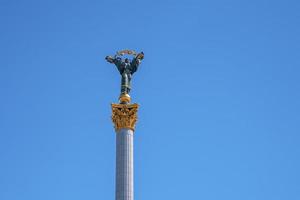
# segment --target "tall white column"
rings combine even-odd
[[[112,104],[112,120],[114,124],[116,132],[116,189],[115,200],[134,200],[134,177],[133,154],[133,146],[134,132],[135,124],[137,120],[137,114],[138,104]]]
[[[133,184],[134,183],[133,176],[133,131],[130,129],[126,128],[122,128],[117,132],[116,137],[116,195],[116,200],[132,200],[134,199]]]

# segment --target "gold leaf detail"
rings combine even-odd
[[[136,120],[137,122],[137,116],[138,104],[112,104],[112,120],[114,124],[116,131],[120,130],[122,128],[128,128],[134,131]]]

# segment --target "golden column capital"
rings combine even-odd
[[[127,128],[133,130],[133,132],[135,128],[135,124],[137,120],[137,113],[139,105],[137,104],[111,104],[112,110],[112,120],[114,124],[115,130],[118,131],[123,128]]]

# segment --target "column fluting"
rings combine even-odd
[[[116,200],[132,200],[134,199],[133,176],[133,134],[134,134],[132,130],[127,128],[122,128],[117,132],[116,137]]]

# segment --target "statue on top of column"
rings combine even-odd
[[[115,64],[117,68],[121,75],[121,95],[128,95],[131,89],[131,84],[130,84],[132,76],[137,70],[141,61],[144,57],[144,53],[142,52],[137,54],[135,51],[129,50],[124,50],[117,52],[116,56],[106,56],[105,59],[110,63],[111,63]],[[126,54],[134,56],[132,60],[128,58],[123,59],[122,56]]]

